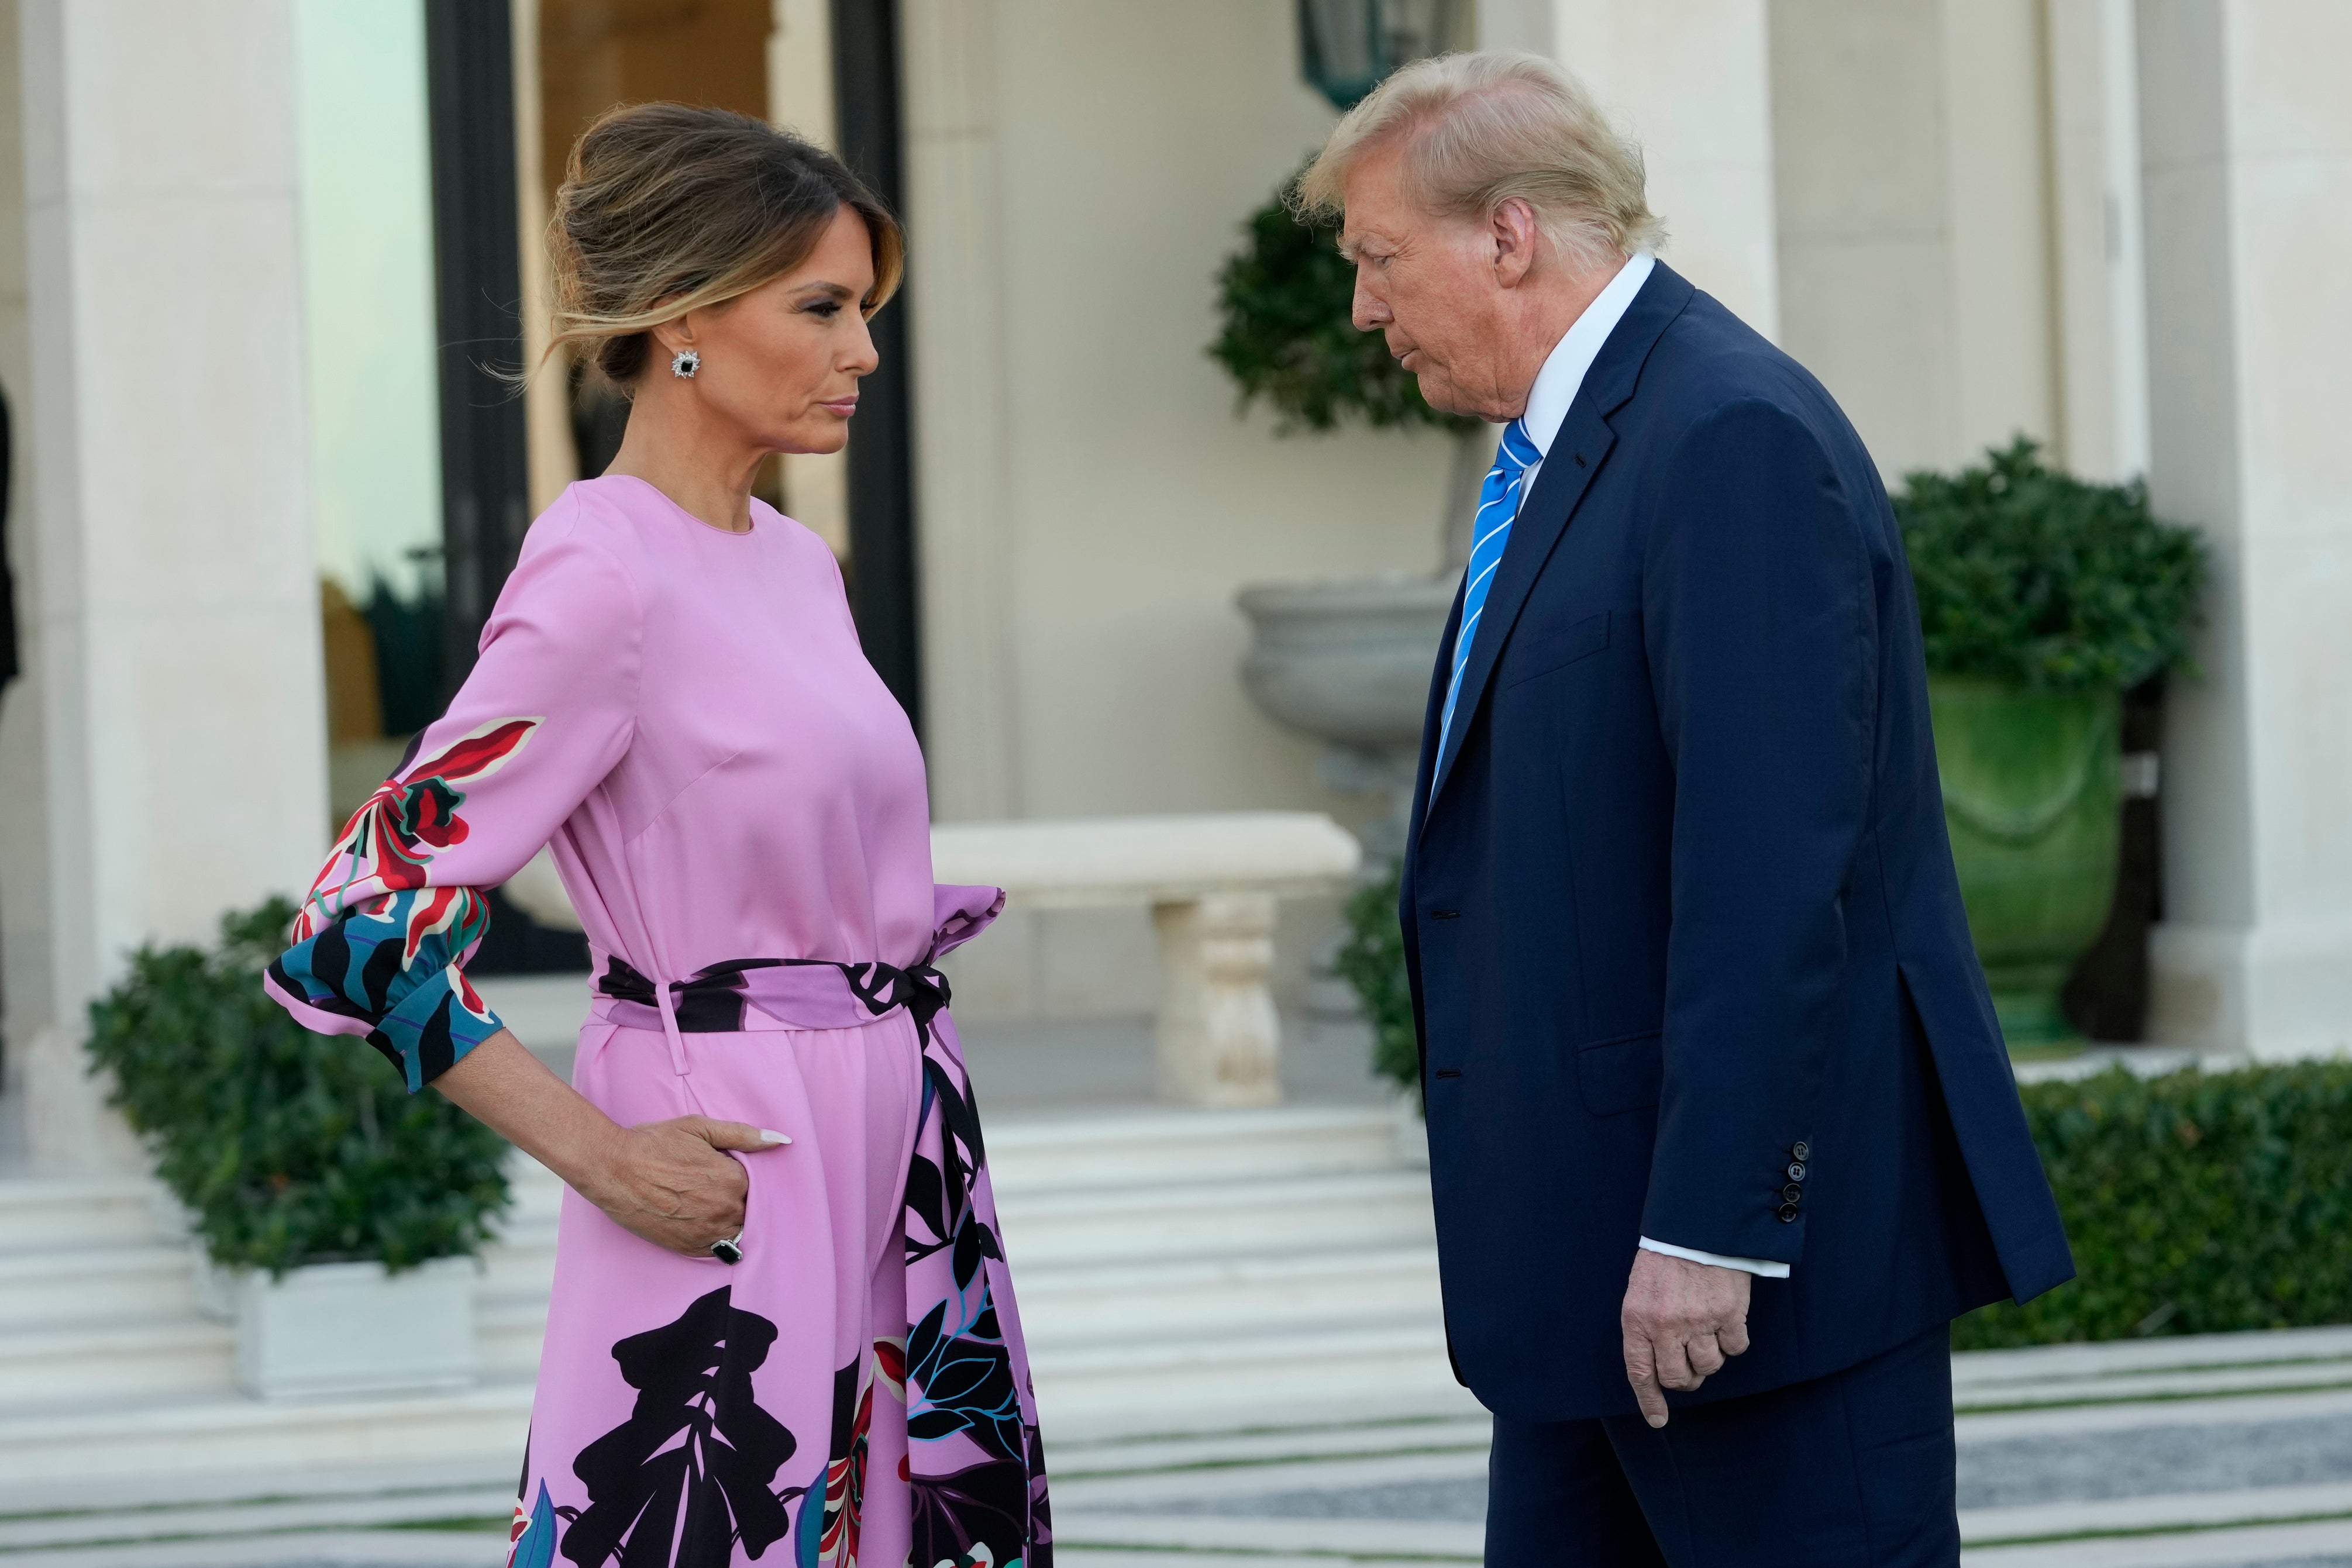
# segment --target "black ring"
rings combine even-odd
[[[741,1263],[744,1255],[739,1239],[722,1239],[712,1244],[709,1249],[712,1255],[719,1260],[730,1266]]]

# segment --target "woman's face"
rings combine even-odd
[[[875,285],[873,252],[866,223],[847,205],[838,208],[816,247],[798,268],[719,306],[690,312],[684,321],[700,360],[692,389],[707,410],[740,428],[749,443],[769,451],[823,454],[842,450],[857,402],[860,378],[876,369],[878,358],[859,305]],[[671,366],[666,354],[647,369],[652,377],[668,378]]]

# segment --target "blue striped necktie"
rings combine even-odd
[[[1501,561],[1521,497],[1522,481],[1527,469],[1544,457],[1519,420],[1514,420],[1504,431],[1496,463],[1483,482],[1474,531],[1474,543],[1466,570],[1466,581],[1449,685],[1442,714],[1439,758],[1442,761],[1474,638],[1496,572]]]

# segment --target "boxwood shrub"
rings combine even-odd
[[[2021,1095],[2074,1249],[2079,1279],[2022,1307],[2002,1302],[1956,1324],[1955,1345],[1977,1348],[2352,1322],[2352,1062],[2315,1062],[2138,1079],[2119,1069],[2081,1082],[2027,1084]]]
[[[2023,1307],[2001,1302],[1955,1324],[1955,1346],[1977,1348],[2352,1322],[2352,1062],[2314,1062],[2140,1079],[2118,1067],[2086,1080],[2025,1084],[2021,1095],[2073,1244],[2080,1277]],[[1396,915],[1398,883],[1393,874],[1353,898],[1337,971],[1355,988],[1374,1031],[1375,1071],[1417,1092],[1419,1073]]]
[[[318,1036],[302,1029],[260,988],[260,971],[279,948],[295,909],[282,898],[223,918],[219,947],[209,953],[184,946],[141,949],[125,980],[90,1008],[94,1063],[113,1072],[112,1101],[155,1155],[159,1176],[189,1211],[210,1258],[224,1267],[285,1270],[318,1261],[381,1260],[394,1271],[478,1250],[509,1201],[502,1139],[435,1092],[412,1095],[378,1053],[356,1038]]]
[[[1984,677],[2021,688],[2055,691],[2125,690],[2164,670],[2189,670],[2188,649],[2210,563],[2200,534],[2152,517],[2144,483],[2104,486],[2048,467],[2034,442],[2020,435],[2009,447],[1988,450],[1983,462],[1951,475],[1913,472],[1894,500],[1918,601],[1927,665],[1935,674]]]

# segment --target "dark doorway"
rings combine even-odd
[[[847,455],[852,607],[866,657],[922,732],[919,628],[914,503],[908,300],[903,293],[871,323],[880,367],[865,380]],[[898,0],[832,0],[831,19],[838,138],[844,158],[896,213],[904,214]]]
[[[446,580],[443,684],[452,694],[471,669],[480,632],[515,559],[530,520],[525,404],[504,375],[520,369],[522,357],[511,19],[508,0],[426,0],[425,16],[437,316]]]
[[[443,702],[472,670],[481,630],[514,564],[529,523],[529,458],[525,405],[508,375],[522,367],[521,294],[511,13],[508,0],[426,0],[425,19],[434,229],[446,588],[441,624]],[[491,931],[468,966],[478,973],[577,972],[589,967],[584,937],[539,926],[493,890]]]

